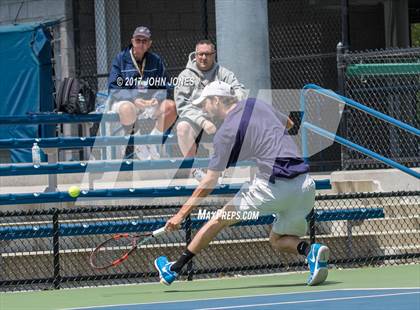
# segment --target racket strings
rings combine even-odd
[[[99,269],[103,269],[120,264],[122,262],[127,259],[130,254],[134,251],[137,246],[138,237],[135,237],[127,235],[116,235],[104,242],[97,248],[93,252],[90,260],[92,266]]]

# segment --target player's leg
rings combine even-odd
[[[283,252],[294,254],[299,254],[307,256],[310,250],[310,244],[305,241],[301,240],[298,236],[288,235],[280,235],[271,231],[269,241],[273,248]]]
[[[175,262],[169,262],[165,256],[158,257],[155,261],[155,266],[159,273],[161,282],[166,285],[170,285],[176,278],[178,274],[187,263],[197,254],[203,249],[207,247],[209,244],[217,235],[224,228],[239,222],[237,219],[226,219],[230,217],[226,215],[230,212],[235,212],[236,208],[234,206],[226,205],[222,210],[216,213],[216,216],[209,220],[197,233],[187,248]]]
[[[325,281],[328,275],[328,268],[329,250],[327,246],[319,243],[315,243],[311,245],[297,236],[287,235],[280,235],[272,231],[270,234],[270,243],[273,248],[283,252],[302,255],[307,259],[309,270],[310,268],[310,275],[307,282],[308,285],[316,285]]]
[[[239,222],[241,220],[235,219],[226,219],[223,217],[228,217],[229,212],[237,212],[235,206],[230,205],[226,205],[215,217],[207,222],[197,233],[194,238],[188,246],[188,250],[194,254],[198,254],[202,249],[206,248],[211,241],[215,238],[220,231],[226,227],[230,226]]]
[[[270,243],[274,248],[285,252],[303,255],[307,258],[310,275],[307,282],[308,285],[314,285],[322,283],[326,280],[328,273],[327,267],[329,255],[329,250],[327,246],[317,243],[311,245],[299,237],[306,235],[307,229],[307,222],[306,217],[313,208],[315,200],[315,186],[313,180],[308,176],[303,175],[288,181],[279,181],[276,186],[279,190],[279,194],[284,195],[284,199],[285,205],[281,208],[272,227],[272,231],[270,235]],[[285,191],[293,192],[293,196],[288,199]],[[291,189],[295,186],[295,190]]]

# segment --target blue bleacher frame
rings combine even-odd
[[[64,223],[59,225],[59,232],[60,237],[79,236],[101,234],[130,233],[150,232],[164,226],[167,221],[161,220],[117,220],[113,221],[107,221],[76,223]],[[346,209],[335,210],[319,209],[315,210],[313,219],[315,222],[364,220],[378,218],[385,218],[383,208],[348,208]],[[54,229],[52,224],[44,224],[42,225],[20,226],[4,226],[0,227],[0,240],[30,239],[35,238],[46,238],[54,236]],[[275,218],[273,215],[266,215],[254,220],[243,221],[233,226],[248,226],[272,224]],[[193,218],[190,224],[190,229],[198,229],[208,220]],[[186,229],[185,222],[182,229]],[[307,221],[311,220],[309,215]]]

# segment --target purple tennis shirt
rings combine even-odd
[[[287,121],[287,117],[274,110],[272,106],[252,98],[237,103],[236,107],[230,111],[221,126],[216,133],[213,140],[215,153],[211,156],[208,168],[215,171],[222,171],[230,167],[235,165],[237,161],[247,160],[251,160],[255,161],[258,169],[257,177],[274,182],[276,178],[293,178],[309,171],[309,166],[304,163],[299,150],[292,138],[287,132],[285,125]]]

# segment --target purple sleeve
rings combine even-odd
[[[214,150],[214,154],[210,158],[208,169],[215,171],[224,171],[228,167],[231,151],[234,145],[234,136],[227,131],[220,128],[216,134],[213,142]]]

